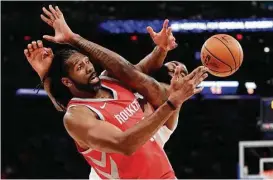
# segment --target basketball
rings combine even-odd
[[[229,35],[225,34],[218,34],[213,36],[206,40],[202,47],[201,52],[201,58],[202,64],[208,68],[209,69],[209,73],[215,76],[222,77],[226,77],[231,75],[237,71],[242,64],[243,60],[243,52],[242,48],[240,44],[236,39]]]

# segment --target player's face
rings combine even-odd
[[[68,67],[69,78],[76,89],[83,91],[94,92],[95,92],[101,88],[101,82],[95,70],[93,65],[90,61],[88,57],[80,53],[74,53],[74,54],[70,56],[68,60],[67,59]]]
[[[176,67],[180,67],[182,70],[180,75],[182,76],[180,77],[185,77],[188,73],[186,66],[182,63],[177,61],[170,61],[172,62],[165,63],[165,65],[167,68],[167,72],[168,72],[167,76],[170,76],[170,80],[174,75],[174,74]],[[168,89],[170,86],[170,82],[168,83],[162,83],[160,84],[164,86]]]
[[[172,62],[165,63],[165,67],[166,66],[168,70],[168,74],[172,77],[173,77],[176,67],[180,67],[182,69],[181,76],[184,77],[188,74],[187,68],[186,67],[183,63],[176,61],[170,61]]]

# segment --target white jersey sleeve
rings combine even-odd
[[[172,131],[168,128],[166,126],[162,126],[154,136],[154,138],[159,145],[163,148],[164,148],[164,146],[169,139],[171,135],[174,132]]]
[[[101,180],[101,179],[93,168],[91,168],[91,171],[89,175],[89,180]]]
[[[159,145],[163,148],[165,144],[169,139],[171,135],[174,132],[165,126],[162,126],[158,131],[153,137]],[[144,98],[141,94],[137,93],[135,93],[136,98],[138,99],[142,99]]]

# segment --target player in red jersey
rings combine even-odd
[[[38,41],[28,45],[28,50],[26,56],[31,65],[35,62],[41,63],[48,63],[52,61],[53,57],[53,53],[51,49],[43,47],[42,41]],[[150,75],[158,81],[164,86],[165,86],[168,90],[171,78],[173,75],[174,69],[178,66],[180,66],[182,70],[181,77],[183,77],[188,74],[188,72],[185,65],[176,61],[172,61],[167,63]],[[179,108],[166,122],[158,131],[153,137],[158,144],[163,147],[175,129],[178,122]],[[137,95],[140,105],[144,111],[145,117],[149,116],[154,110],[152,106],[144,99],[139,95]],[[56,102],[52,96],[49,89],[49,84],[47,80],[46,80],[44,85],[47,92],[50,98],[57,109],[57,110],[62,111],[62,109]],[[101,179],[94,170],[91,170],[90,179]],[[145,58],[141,61],[147,62],[152,63],[151,61],[156,61],[159,60],[154,58],[150,59]],[[103,76],[107,76],[107,72],[104,71],[102,74]],[[47,69],[47,64],[43,68]],[[141,64],[145,64],[142,62],[138,63]],[[150,55],[146,57],[153,56]]]
[[[163,150],[152,140],[148,141],[153,135],[164,123],[180,105],[192,95],[201,91],[195,87],[207,76],[205,67],[200,67],[184,78],[180,78],[180,69],[176,69],[175,75],[172,79],[169,98],[166,93],[165,89],[157,82],[141,73],[119,56],[107,49],[86,40],[72,32],[66,24],[62,14],[58,8],[54,9],[50,7],[51,12],[44,10],[45,14],[51,19],[44,17],[42,18],[55,28],[55,37],[45,36],[46,39],[59,43],[70,43],[89,55],[92,62],[97,62],[103,65],[110,73],[133,89],[144,95],[153,106],[158,107],[156,111],[150,116],[141,120],[143,113],[132,92],[117,82],[106,80],[100,80],[96,75],[93,66],[85,55],[73,51],[69,51],[65,58],[59,61],[54,59],[51,69],[52,90],[54,98],[58,101],[68,102],[71,96],[79,97],[70,101],[64,119],[64,123],[68,132],[77,143],[79,147],[88,162],[94,168],[101,178],[175,178],[173,171]],[[58,89],[58,84],[64,84],[63,90],[68,90],[59,94],[54,92],[54,88]],[[106,105],[113,108],[105,109]],[[101,99],[96,102],[94,98]],[[67,97],[62,99],[63,95]],[[58,68],[53,71],[56,66]]]
[[[158,70],[154,72],[154,73],[150,75],[158,81],[159,81],[161,85],[166,87],[167,91],[168,89],[169,91],[171,78],[173,77],[175,68],[178,67],[182,69],[180,76],[181,77],[185,77],[188,73],[186,66],[182,63],[176,61],[172,61],[165,64]],[[154,140],[163,148],[165,144],[169,139],[171,135],[177,127],[180,108],[178,108],[169,118],[161,128],[157,131],[153,137]],[[144,112],[144,116],[147,117],[151,115],[154,111],[154,109],[151,104],[146,101],[140,94],[136,93],[136,96],[142,109]],[[88,179],[97,180],[101,179],[97,173],[92,168]],[[103,72],[102,75],[107,75],[107,72]]]
[[[181,77],[185,77],[188,73],[187,69],[185,65],[176,61],[172,61],[165,64],[159,69],[150,75],[161,83],[159,84],[165,86],[168,90],[171,78],[173,75],[174,69],[179,65],[182,70]],[[37,62],[41,64],[51,62],[53,58],[53,53],[51,49],[43,47],[43,45],[41,41],[36,42],[32,43],[35,45],[29,44],[29,48],[28,53],[26,56],[30,63]],[[158,131],[154,136],[155,141],[162,147],[168,140],[175,129],[178,122],[179,108],[166,122]],[[146,118],[148,116],[155,110],[153,108],[141,95],[137,94],[138,100]],[[58,111],[62,111],[62,110],[53,98],[50,92],[49,88],[49,84],[47,80],[46,80],[44,85],[47,92],[50,98]],[[100,179],[96,172],[93,169],[90,174],[90,179]],[[142,61],[146,62],[149,61],[157,61],[159,60],[154,58],[150,59],[144,58]],[[107,76],[107,72],[104,72],[100,75]],[[42,68],[44,68],[48,71],[46,65]],[[142,62],[140,62],[140,64],[145,64]],[[146,57],[152,56],[151,54]],[[148,62],[151,63],[153,62]]]

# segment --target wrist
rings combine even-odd
[[[161,48],[158,44],[157,46],[158,50],[163,53],[167,53],[168,51],[162,47]]]
[[[40,79],[42,86],[48,78],[47,74],[43,76],[40,76]]]
[[[81,35],[71,32],[71,34],[69,36],[68,40],[68,44],[73,45],[79,40],[80,36]]]
[[[176,106],[171,102],[173,101],[167,100],[166,102],[171,109],[175,111],[177,110],[177,106]]]
[[[38,74],[41,82],[45,80],[47,78],[47,74],[40,74],[42,75]]]
[[[173,105],[174,107],[175,105],[176,109],[180,108],[181,107],[183,102],[180,102],[182,101],[175,97],[169,97],[167,101],[171,102]]]
[[[45,82],[49,79],[48,72],[44,73],[46,74],[38,74],[40,78],[41,83],[45,84],[43,83]]]

